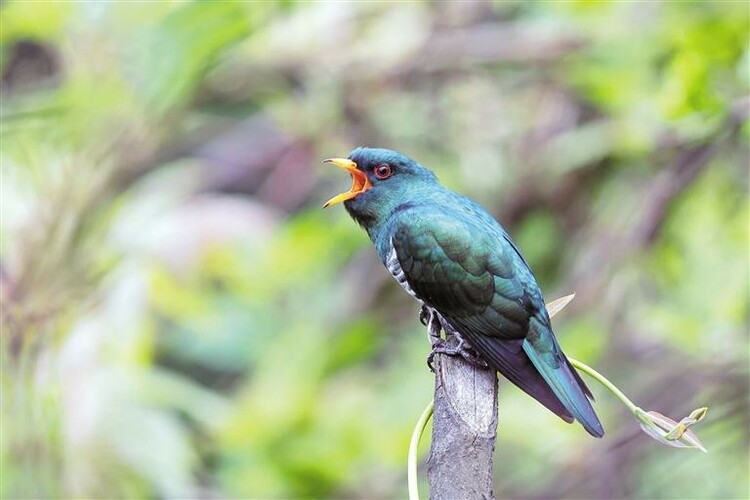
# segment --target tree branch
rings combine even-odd
[[[474,366],[461,357],[437,354],[434,361],[435,376],[434,412],[432,442],[428,464],[428,475],[431,499],[476,498],[493,499],[493,457],[497,424],[497,377],[495,371]],[[445,328],[447,340],[452,347],[459,343]],[[437,325],[437,332],[431,330],[431,337],[439,336],[440,332]]]

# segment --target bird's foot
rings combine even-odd
[[[445,354],[449,356],[454,356],[459,355],[466,361],[473,366],[482,369],[489,369],[488,363],[472,348],[459,336],[456,336],[459,344],[453,345],[448,340],[438,339],[433,343],[433,348],[427,358],[427,364],[431,371],[435,373],[434,364],[434,359],[437,354]]]
[[[428,327],[428,338],[433,348],[427,358],[427,364],[431,371],[435,371],[433,363],[434,359],[437,354],[445,354],[451,356],[460,356],[470,364],[478,368],[485,369],[489,368],[488,363],[472,348],[468,344],[456,330],[435,310],[423,305],[419,316],[420,322]],[[441,334],[442,330],[446,332],[447,339],[442,338]]]

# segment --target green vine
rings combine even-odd
[[[418,449],[421,438],[427,424],[433,415],[434,407],[434,403],[432,399],[422,413],[415,427],[411,437],[408,455],[408,491],[410,500],[419,500],[417,469]]]

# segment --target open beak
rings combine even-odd
[[[323,160],[323,163],[330,163],[349,172],[352,179],[352,185],[349,191],[340,194],[327,201],[322,207],[326,208],[353,198],[372,187],[368,177],[361,171],[357,168],[357,164],[352,160],[344,158],[332,158]]]

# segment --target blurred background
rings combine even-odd
[[[695,429],[710,453],[666,448],[645,436],[627,410],[591,382],[607,435],[600,441],[566,424],[508,383],[501,382],[495,492],[501,498],[748,498],[749,409],[748,400],[748,188],[750,17],[745,2],[293,2],[6,2],[0,7],[2,74],[0,296],[2,300],[2,417],[0,494],[5,498],[405,498],[406,454],[412,426],[432,396],[433,377],[424,363],[429,349],[416,305],[385,272],[367,238],[339,206],[323,212],[321,203],[350,186],[346,174],[319,163],[321,158],[346,155],[355,145],[380,146],[402,151],[434,170],[444,184],[481,202],[507,227],[531,265],[548,300],[576,291],[577,299],[554,320],[564,351],[604,372],[640,406],[679,419],[697,406],[710,406],[708,418]]]

